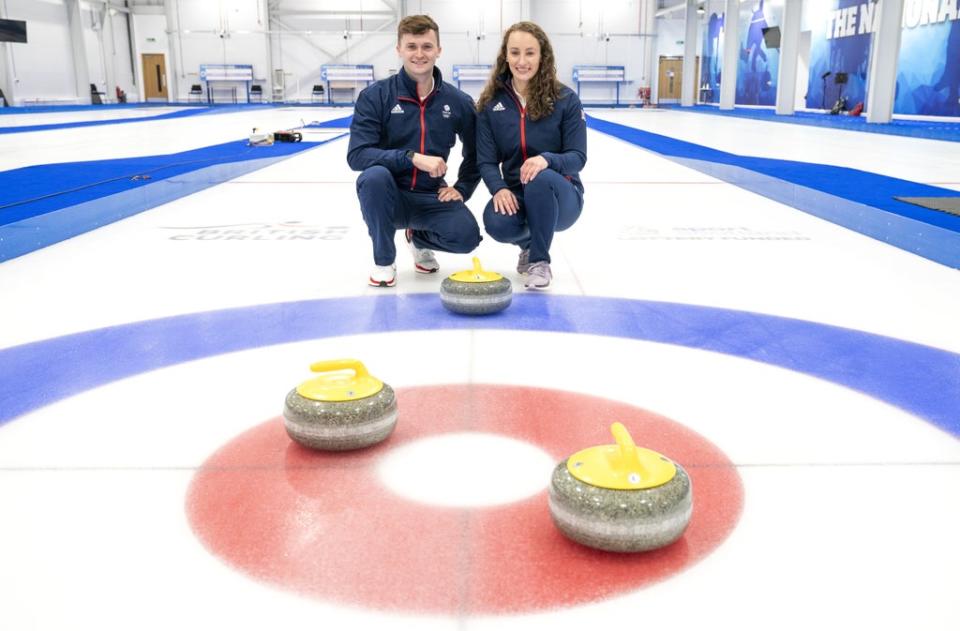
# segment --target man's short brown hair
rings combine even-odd
[[[405,17],[401,20],[398,26],[398,45],[403,34],[422,35],[432,29],[436,35],[438,46],[439,44],[439,28],[435,21],[427,15],[414,15]]]

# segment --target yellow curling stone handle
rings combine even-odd
[[[617,422],[610,427],[617,444],[590,447],[573,454],[567,461],[567,468],[571,475],[579,480],[597,487],[620,490],[633,490],[653,488],[669,482],[676,474],[676,465],[667,458],[656,452],[645,448],[637,447],[629,433],[621,423]]]
[[[473,265],[473,269],[458,272],[451,274],[449,278],[455,281],[473,283],[498,281],[504,277],[500,274],[482,269],[479,258],[474,256],[472,259]]]
[[[320,375],[301,384],[296,389],[297,393],[305,398],[318,401],[330,401],[335,402],[356,400],[371,396],[383,389],[383,382],[370,375],[363,363],[355,359],[337,359],[317,362],[310,366],[310,370]]]

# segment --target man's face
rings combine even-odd
[[[434,66],[441,52],[436,31],[429,30],[420,35],[406,33],[402,35],[397,47],[398,54],[402,61],[404,69],[409,76],[416,81],[427,81],[432,74]]]

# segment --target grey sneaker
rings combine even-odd
[[[520,253],[518,260],[517,267],[517,272],[521,274],[527,274],[530,267],[529,258],[529,249],[523,249]]]
[[[408,246],[414,258],[415,270],[419,273],[427,274],[439,271],[439,265],[432,250],[424,248],[417,248],[413,242],[413,229],[406,229],[405,236]]]
[[[543,261],[539,261],[529,265],[527,278],[525,284],[525,288],[533,290],[544,290],[548,288],[552,281],[552,274],[549,263]]]

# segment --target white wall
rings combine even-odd
[[[659,57],[683,57],[685,37],[685,22],[684,11],[680,10],[673,13],[666,17],[657,20],[657,36],[653,75],[651,79],[652,91],[652,102],[656,104],[659,100]]]
[[[14,103],[18,105],[49,102],[56,103],[75,103],[88,96],[88,86],[77,86],[74,77],[73,53],[66,0],[4,0],[6,18],[27,21],[28,44],[0,44],[7,47],[9,81],[13,81]],[[127,35],[126,19],[123,13],[104,13],[101,3],[80,2],[83,30],[83,47],[86,53],[90,80],[110,99],[115,98],[115,84],[129,93],[135,92]],[[108,66],[114,80],[114,85],[107,85]],[[111,20],[112,29],[103,28],[103,20]]]
[[[5,0],[7,19],[27,20],[28,44],[6,44],[8,57],[12,61],[14,100],[15,105],[38,101],[65,102],[75,102],[78,98],[73,69],[71,45],[65,0]]]
[[[267,95],[272,87],[271,65],[284,71],[286,99],[309,101],[312,84],[320,83],[320,67],[326,63],[373,63],[376,78],[383,78],[397,70],[395,10],[381,0],[279,0],[275,23],[266,16],[267,0],[166,0],[166,6],[132,4],[134,58],[131,64],[125,15],[121,13],[105,18],[112,20],[113,42],[94,15],[101,5],[83,0],[84,41],[91,80],[113,98],[113,86],[106,86],[108,66],[131,100],[142,98],[142,53],[163,53],[166,59],[171,100],[187,101],[191,84],[199,83],[199,65],[214,63],[251,64]],[[621,87],[621,101],[636,101],[637,88],[655,83],[658,55],[682,54],[683,20],[656,20],[669,34],[658,37],[656,47],[643,54],[650,37],[641,36],[640,5],[654,0],[482,0],[472,3],[456,0],[398,0],[408,14],[424,12],[432,16],[441,26],[441,71],[450,80],[453,64],[494,63],[503,29],[521,19],[523,9],[548,32],[555,49],[560,79],[572,87],[572,69],[575,64],[624,65],[629,83]],[[65,0],[5,0],[10,18],[27,19],[30,43],[14,49],[13,62],[18,73],[18,97],[30,99],[76,98]],[[612,100],[615,88],[604,84],[583,84],[583,100]],[[466,90],[476,95],[481,84],[463,84]],[[354,16],[336,15],[336,11],[351,11]],[[362,19],[355,13],[359,8],[365,13]]]
[[[378,0],[309,2],[305,0],[281,0],[276,23],[269,24],[274,33],[273,65],[285,72],[285,92],[287,100],[310,100],[312,85],[320,82],[320,67],[326,63],[372,63],[376,79],[391,75],[400,66],[396,53],[396,25],[387,5]],[[644,58],[644,40],[640,35],[640,3],[647,0],[602,0],[588,3],[581,0],[528,0],[530,18],[546,29],[555,48],[560,79],[570,85],[574,64],[626,65],[629,84],[621,87],[621,100],[634,101],[638,86],[650,84],[651,61]],[[183,84],[197,83],[200,63],[252,63],[256,77],[265,80],[265,92],[270,93],[269,47],[257,41],[258,33],[262,38],[262,3],[257,0],[234,0],[220,4],[198,0],[166,0],[175,4],[182,24]],[[493,63],[500,43],[502,30],[521,19],[522,0],[464,2],[460,0],[407,0],[406,14],[427,13],[440,25],[442,52],[438,67],[450,80],[454,64]],[[582,95],[585,100],[613,100],[613,86],[583,84]],[[348,8],[370,12],[361,25],[359,17],[316,16],[316,10],[333,12]],[[478,94],[481,84],[463,84],[467,93]],[[247,28],[254,32],[238,36],[235,31]],[[221,40],[218,31],[226,29],[230,34]]]
[[[176,100],[172,93],[174,84],[172,80],[174,71],[169,52],[169,43],[166,31],[166,16],[162,13],[151,13],[147,14],[137,13],[132,16],[135,63],[135,71],[137,88],[135,92],[130,94],[136,94],[136,100],[143,101],[145,97],[143,89],[143,74],[142,54],[163,54],[165,58],[165,63],[167,78],[168,94],[171,100]]]

